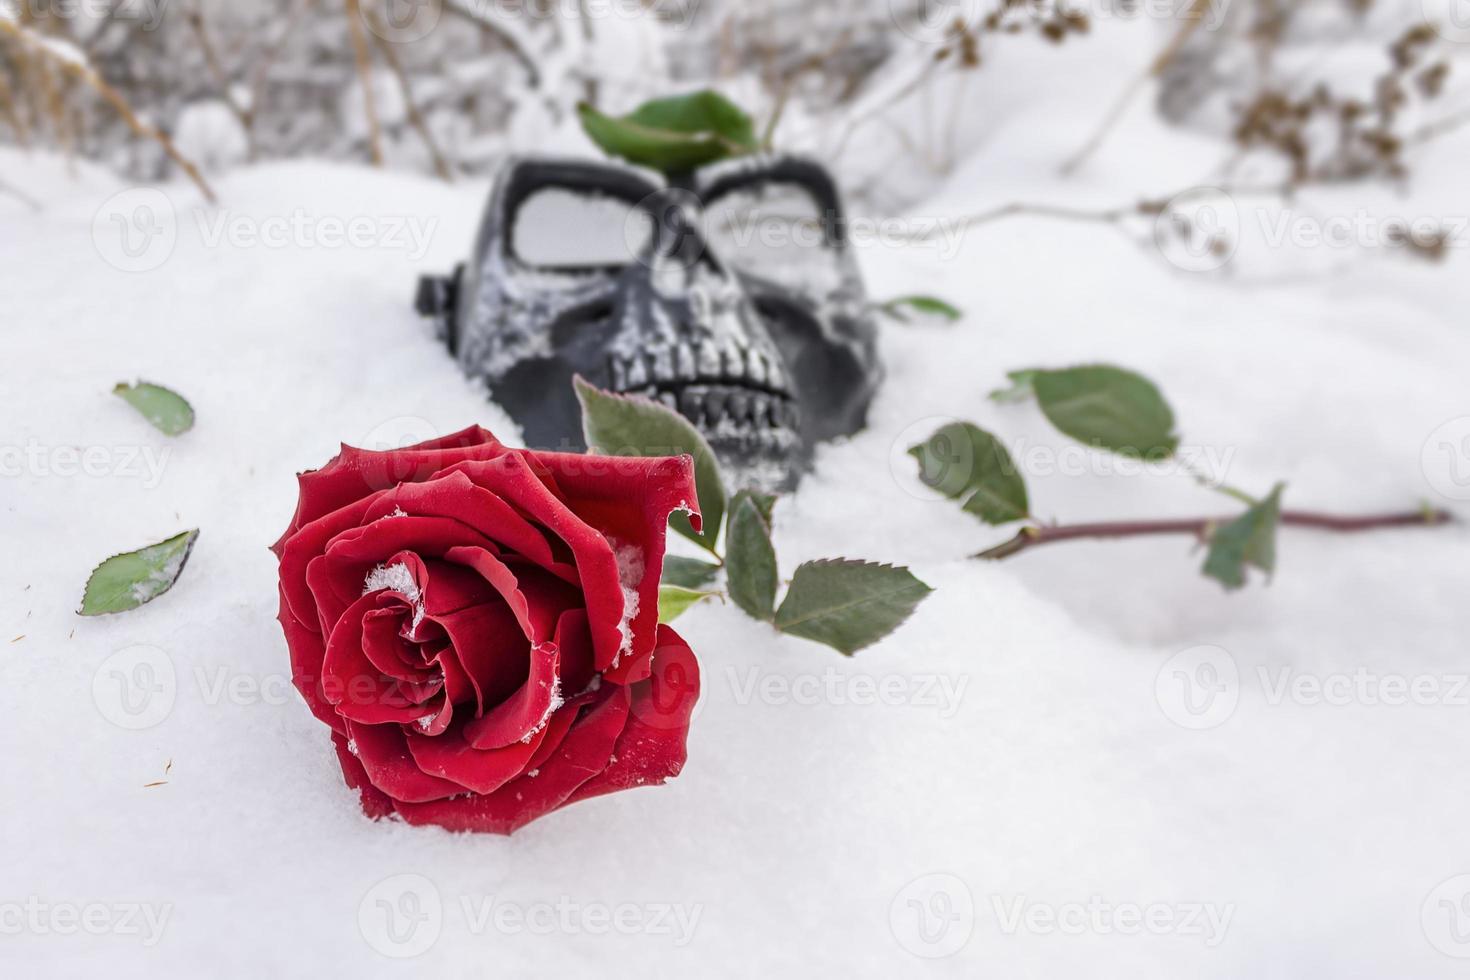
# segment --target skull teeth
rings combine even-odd
[[[690,384],[733,386],[761,391],[780,396],[789,396],[784,375],[779,364],[779,358],[772,353],[732,344],[721,346],[707,340],[696,343],[678,343],[628,355],[610,355],[609,372],[613,391],[637,391],[650,386],[660,388]]]
[[[785,397],[747,388],[697,385],[685,387],[676,394],[671,391],[648,388],[643,393],[679,411],[694,423],[704,427],[734,426],[739,429],[794,429],[797,417],[793,404]]]

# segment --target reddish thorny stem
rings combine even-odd
[[[972,557],[996,560],[1006,558],[1035,545],[1082,538],[1111,538],[1180,533],[1188,533],[1207,540],[1214,529],[1232,521],[1234,517],[1134,521],[1099,522],[1068,525],[1030,525],[1023,528],[1011,539],[997,546],[978,553]],[[1363,515],[1338,515],[1304,511],[1281,510],[1278,520],[1280,524],[1340,532],[1353,532],[1401,526],[1431,526],[1453,522],[1453,516],[1445,510],[1427,509],[1416,511]]]

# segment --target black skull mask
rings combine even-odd
[[[819,441],[860,430],[879,379],[873,318],[849,244],[840,200],[830,175],[816,163],[785,156],[763,156],[718,164],[661,185],[642,170],[573,160],[511,159],[498,175],[470,263],[459,267],[453,278],[421,281],[418,310],[437,317],[442,335],[468,375],[485,378],[492,395],[523,428],[528,446],[581,450],[580,410],[570,381],[575,373],[611,391],[646,395],[678,410],[700,429],[738,485],[773,490],[793,485]]]

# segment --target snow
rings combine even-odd
[[[646,564],[642,550],[637,543],[621,541],[610,535],[608,540],[613,552],[618,571],[620,586],[623,597],[623,610],[618,626],[621,641],[618,653],[613,657],[612,666],[616,668],[622,656],[631,650],[633,639],[632,623],[638,614],[641,600],[639,586],[645,574]]]
[[[513,441],[516,428],[468,382],[410,309],[415,277],[466,257],[486,189],[322,163],[265,164],[216,178],[224,206],[256,223],[301,209],[314,219],[406,213],[437,220],[422,257],[381,243],[340,247],[201,240],[198,194],[185,183],[130,189],[83,165],[74,181],[55,158],[0,149],[0,173],[47,203],[41,214],[0,196],[0,277],[6,350],[0,638],[5,644],[0,743],[11,793],[0,819],[6,966],[17,975],[440,976],[505,975],[800,976],[812,965],[861,977],[1452,977],[1462,972],[1442,914],[1463,896],[1470,859],[1463,681],[1470,587],[1465,526],[1344,537],[1285,531],[1275,581],[1230,596],[1196,573],[1202,557],[1180,538],[1058,545],[993,565],[964,557],[1003,538],[918,487],[903,449],[953,417],[995,430],[1026,461],[1035,511],[1069,521],[1216,512],[1222,501],[1178,471],[1118,476],[1053,433],[1033,406],[989,403],[1008,369],[1109,359],[1160,380],[1187,441],[1227,459],[1229,482],[1258,491],[1283,478],[1290,506],[1370,511],[1430,501],[1460,509],[1445,426],[1466,416],[1467,281],[1457,251],[1440,267],[1382,251],[1263,242],[1278,205],[1243,199],[1235,276],[1191,275],[1112,226],[1022,217],[969,229],[956,256],[874,243],[859,254],[873,297],[934,292],[967,310],[961,324],[883,327],[887,378],[865,433],[820,451],[815,473],[775,510],[782,577],[803,560],[840,554],[906,564],[937,590],[898,634],[851,659],[769,630],[727,604],[701,603],[677,623],[701,660],[704,688],[684,773],[674,782],[577,804],[502,840],[364,820],[327,737],[291,689],[269,551],[296,504],[295,473],[388,430],[425,437],[476,422]],[[1105,208],[1205,180],[1220,151],[1207,137],[1157,129],[1143,99],[1088,167],[1069,182],[1054,172],[1146,54],[1097,32],[1063,71],[1030,70],[1027,108],[1015,108],[1017,65],[1001,44],[972,89],[974,123],[949,174],[928,177],[914,219],[970,214],[1017,199]],[[1348,187],[1303,194],[1298,214],[1470,215],[1462,138],[1423,147],[1407,193]],[[96,561],[198,526],[200,541],[174,590],[132,613],[92,620],[71,612]],[[194,430],[168,441],[109,392],[116,380],[141,374],[182,392],[198,411]],[[151,189],[164,194],[166,234],[126,261],[104,217]],[[1205,728],[1172,693],[1181,673],[1235,690]],[[66,914],[97,907],[105,935],[67,928]],[[1385,678],[1416,683],[1428,702],[1395,703]],[[407,947],[383,932],[386,912],[416,928]],[[141,698],[161,716],[151,727],[126,726]],[[170,449],[157,482],[137,460]],[[1311,697],[1313,680],[1348,695]],[[383,953],[419,953],[400,969]]]

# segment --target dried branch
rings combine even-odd
[[[12,185],[0,178],[0,193],[8,194],[18,199],[35,211],[42,211],[42,206],[39,201]]]
[[[1119,122],[1137,94],[1149,80],[1159,77],[1179,53],[1189,39],[1203,22],[1210,0],[1193,0],[1182,15],[1184,21],[1163,49],[1147,67],[1130,81],[1092,135],[1060,168],[1061,175],[1068,176],[1075,172],[1102,144]]]
[[[256,156],[254,125],[254,103],[247,107],[240,105],[234,96],[229,78],[222,65],[204,22],[202,4],[197,0],[185,9],[185,19],[199,44],[208,67],[219,91],[219,96],[239,122],[246,136],[248,157],[253,161]]]
[[[367,10],[367,15],[371,20],[375,45],[389,66],[397,81],[404,100],[409,121],[420,137],[431,158],[436,174],[445,181],[452,181],[452,173],[415,101],[409,80],[390,42],[385,39],[385,30],[375,11]]]
[[[1170,534],[1188,534],[1207,541],[1217,528],[1232,521],[1234,517],[1217,517],[1164,520],[1103,522],[1069,525],[1025,526],[1012,538],[1002,544],[978,553],[972,557],[990,560],[1001,560],[1038,545],[1086,538],[1103,539]],[[1342,515],[1286,510],[1280,511],[1279,524],[1345,533],[1395,527],[1432,526],[1453,523],[1454,517],[1445,510],[1427,508],[1423,510],[1369,515]]]
[[[510,52],[526,72],[530,87],[537,90],[542,84],[542,76],[535,57],[523,40],[512,30],[490,19],[480,8],[487,5],[478,5],[460,0],[445,0],[443,9],[477,26],[483,31],[496,37]]]
[[[371,62],[366,42],[360,0],[344,0],[350,38],[353,47],[355,64],[364,100],[364,105],[369,134],[369,145],[371,161],[376,166],[382,166],[384,159],[381,141],[381,131],[371,81]]]
[[[35,54],[40,61],[56,66],[64,76],[75,78],[91,88],[113,108],[135,134],[157,142],[169,158],[182,169],[210,203],[216,203],[216,196],[196,166],[181,153],[167,134],[140,119],[125,98],[109,84],[87,63],[79,50],[73,51],[48,42],[13,20],[0,19],[0,36],[8,37],[27,50]]]

